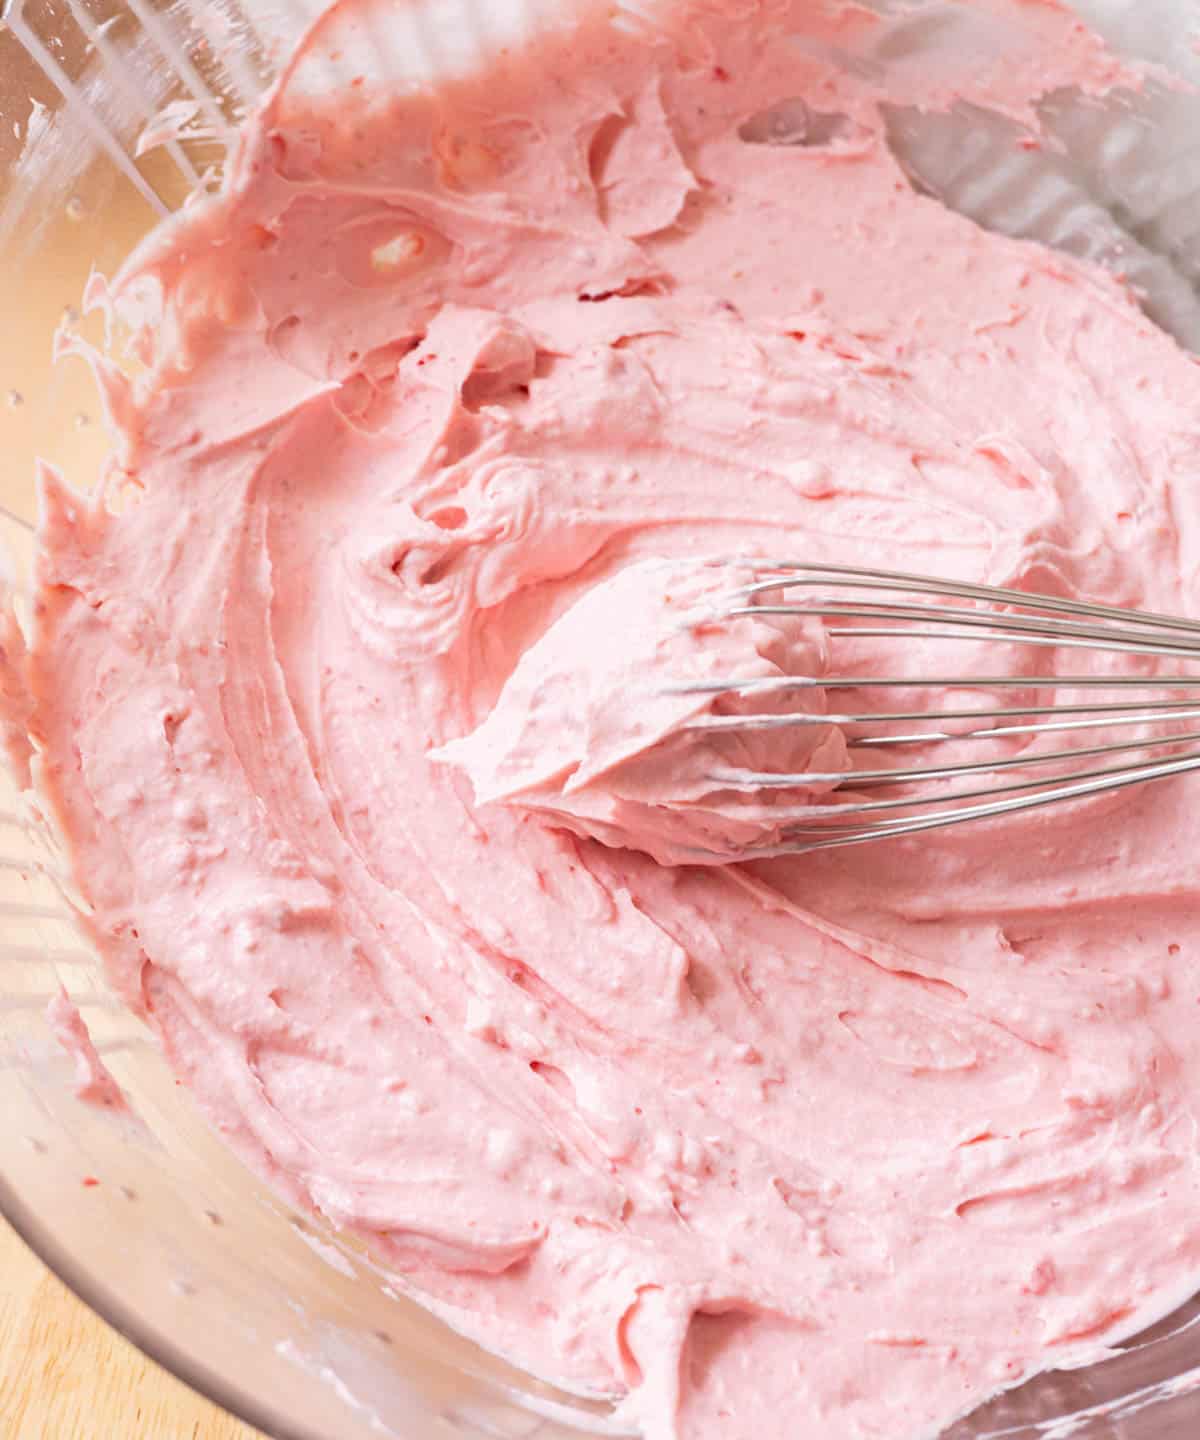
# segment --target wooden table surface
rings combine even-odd
[[[4,1222],[0,1220],[0,1440],[261,1440],[258,1433],[203,1399],[152,1362],[98,1318],[52,1275]]]

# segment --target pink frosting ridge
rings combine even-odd
[[[736,615],[740,592],[761,578],[753,569],[733,563],[643,560],[631,562],[590,588],[525,651],[506,681],[494,709],[476,731],[434,753],[470,775],[476,803],[512,803],[583,836],[644,851],[663,863],[721,863],[744,858],[748,849],[776,844],[797,806],[831,791],[850,767],[845,738],[836,725],[820,723],[826,698],[818,683],[829,650],[820,623],[800,617]],[[721,719],[811,714],[817,723],[776,728],[720,730]],[[741,776],[832,776],[774,790],[736,784]],[[753,685],[786,681],[815,682],[813,688],[755,691]],[[696,687],[731,681],[745,682],[745,690],[723,695]]]
[[[81,1014],[64,989],[60,988],[47,1004],[46,1017],[51,1030],[62,1049],[72,1060],[75,1072],[75,1090],[80,1099],[102,1106],[118,1109],[126,1108],[124,1096],[102,1059]]]
[[[772,833],[768,802],[706,790],[712,768],[742,761],[691,724],[712,705],[653,684],[725,664],[819,677],[828,656],[819,630],[693,619],[705,599],[695,556],[779,556],[905,568],[1194,614],[1200,547],[1200,371],[1109,276],[1040,247],[986,233],[911,189],[887,145],[885,103],[989,104],[1026,121],[1038,96],[1068,84],[1102,92],[1123,77],[1097,41],[1054,3],[986,3],[988,41],[955,66],[870,58],[883,21],[862,7],[803,0],[686,0],[618,26],[604,6],[433,88],[390,89],[327,61],[375,34],[400,0],[344,0],[311,32],[283,80],[246,124],[221,194],[176,216],[92,299],[135,328],[136,379],[94,355],[119,443],[105,484],[91,495],[45,480],[32,647],[6,647],[25,687],[9,710],[28,731],[113,983],[148,1020],[217,1130],[289,1199],[357,1232],[432,1305],[486,1345],[576,1390],[614,1397],[652,1440],[917,1440],[1039,1369],[1086,1360],[1180,1298],[1200,1273],[1196,1112],[1200,1094],[1200,810],[1186,781],[911,841],[749,865],[657,864]],[[841,730],[820,725],[751,753],[766,768],[850,765]],[[798,102],[821,121],[790,145],[760,115]]]

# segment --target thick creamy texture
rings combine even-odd
[[[114,984],[149,1020],[219,1132],[292,1200],[364,1235],[428,1302],[486,1344],[571,1387],[616,1397],[653,1440],[915,1440],[1039,1368],[1084,1360],[1185,1294],[1200,1273],[1196,1110],[1200,1097],[1200,809],[1187,782],[906,842],[751,866],[673,866],[581,836],[607,804],[639,827],[641,736],[603,728],[613,765],[587,776],[606,678],[625,683],[604,630],[577,662],[557,644],[635,564],[706,554],[779,555],[900,567],[1195,614],[1200,553],[1200,368],[1143,318],[1116,281],[1035,246],[986,234],[910,189],[887,147],[881,102],[982,103],[1028,119],[1034,97],[1071,83],[1102,92],[1120,76],[1095,40],[1052,4],[996,1],[958,69],[872,51],[881,23],[863,9],[714,0],[621,31],[598,15],[429,92],[387,93],[369,77],[329,94],[326,55],[354,53],[388,7],[347,0],[316,30],[241,141],[224,193],[154,236],[97,302],[145,319],[135,384],[97,360],[120,445],[102,496],[86,497],[46,479],[33,646],[10,646],[10,723],[26,723]],[[532,784],[538,805],[478,802],[451,748],[484,790]],[[555,734],[570,674],[595,706]],[[628,657],[655,644],[634,594]],[[561,777],[578,762],[588,780],[573,808]],[[558,747],[545,774],[522,737]],[[753,636],[721,640],[752,659]]]
[[[790,679],[819,680],[828,658],[828,642],[820,623],[792,616],[737,616],[738,590],[761,578],[743,565],[634,560],[589,589],[528,648],[505,683],[492,712],[475,732],[433,753],[470,775],[475,802],[515,804],[580,835],[644,851],[663,863],[720,863],[744,857],[747,850],[780,842],[788,816],[833,790],[850,767],[845,738],[835,726],[820,723],[826,700],[821,688],[755,693],[753,683]],[[813,714],[816,724],[720,730],[720,721],[783,714]],[[750,783],[749,776],[819,774],[816,782],[770,790]],[[715,695],[691,687],[733,678],[749,683],[743,692]]]
[[[51,1030],[61,1047],[73,1061],[75,1072],[75,1090],[80,1099],[109,1108],[124,1109],[126,1104],[123,1094],[102,1060],[90,1035],[86,1022],[65,991],[61,989],[48,1003],[46,1014]]]

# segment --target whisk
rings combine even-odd
[[[871,842],[1021,813],[1200,770],[1200,728],[1185,728],[1200,719],[1200,674],[1186,674],[1186,664],[1200,665],[1200,622],[1138,610],[899,572],[829,564],[754,562],[754,582],[729,593],[726,614],[732,617],[815,617],[823,622],[837,658],[837,641],[963,642],[1054,649],[1056,666],[1070,654],[1172,658],[1178,663],[1165,673],[941,674],[837,674],[693,680],[668,687],[671,692],[737,698],[787,696],[819,688],[828,696],[824,712],[706,713],[687,722],[690,729],[712,733],[833,725],[846,731],[852,771],[783,773],[736,768],[711,774],[713,784],[734,791],[841,789],[818,802],[772,811],[778,842],[754,848],[753,855],[793,854]],[[983,758],[954,758],[961,748],[1007,740],[1034,748]],[[930,697],[920,708],[893,708],[886,704],[886,691]],[[946,698],[964,692],[984,692],[985,705],[974,709]],[[919,750],[918,763],[881,766],[879,761]],[[1139,733],[1095,743],[1096,734],[1123,727]],[[852,695],[864,701],[861,707],[841,708]]]

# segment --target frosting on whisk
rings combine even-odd
[[[712,715],[821,714],[826,697],[818,687],[786,694],[711,696],[687,686],[731,675],[745,681],[819,677],[829,650],[820,621],[798,617],[729,615],[730,588],[756,580],[753,569],[643,559],[590,588],[521,656],[487,719],[472,734],[434,753],[467,771],[478,803],[505,801],[606,844],[643,850],[664,864],[721,863],[781,837],[780,813],[832,789],[834,782],[756,792],[731,789],[720,774],[743,768],[766,775],[811,770],[833,774],[849,769],[844,735],[832,724],[721,733],[696,726]]]

